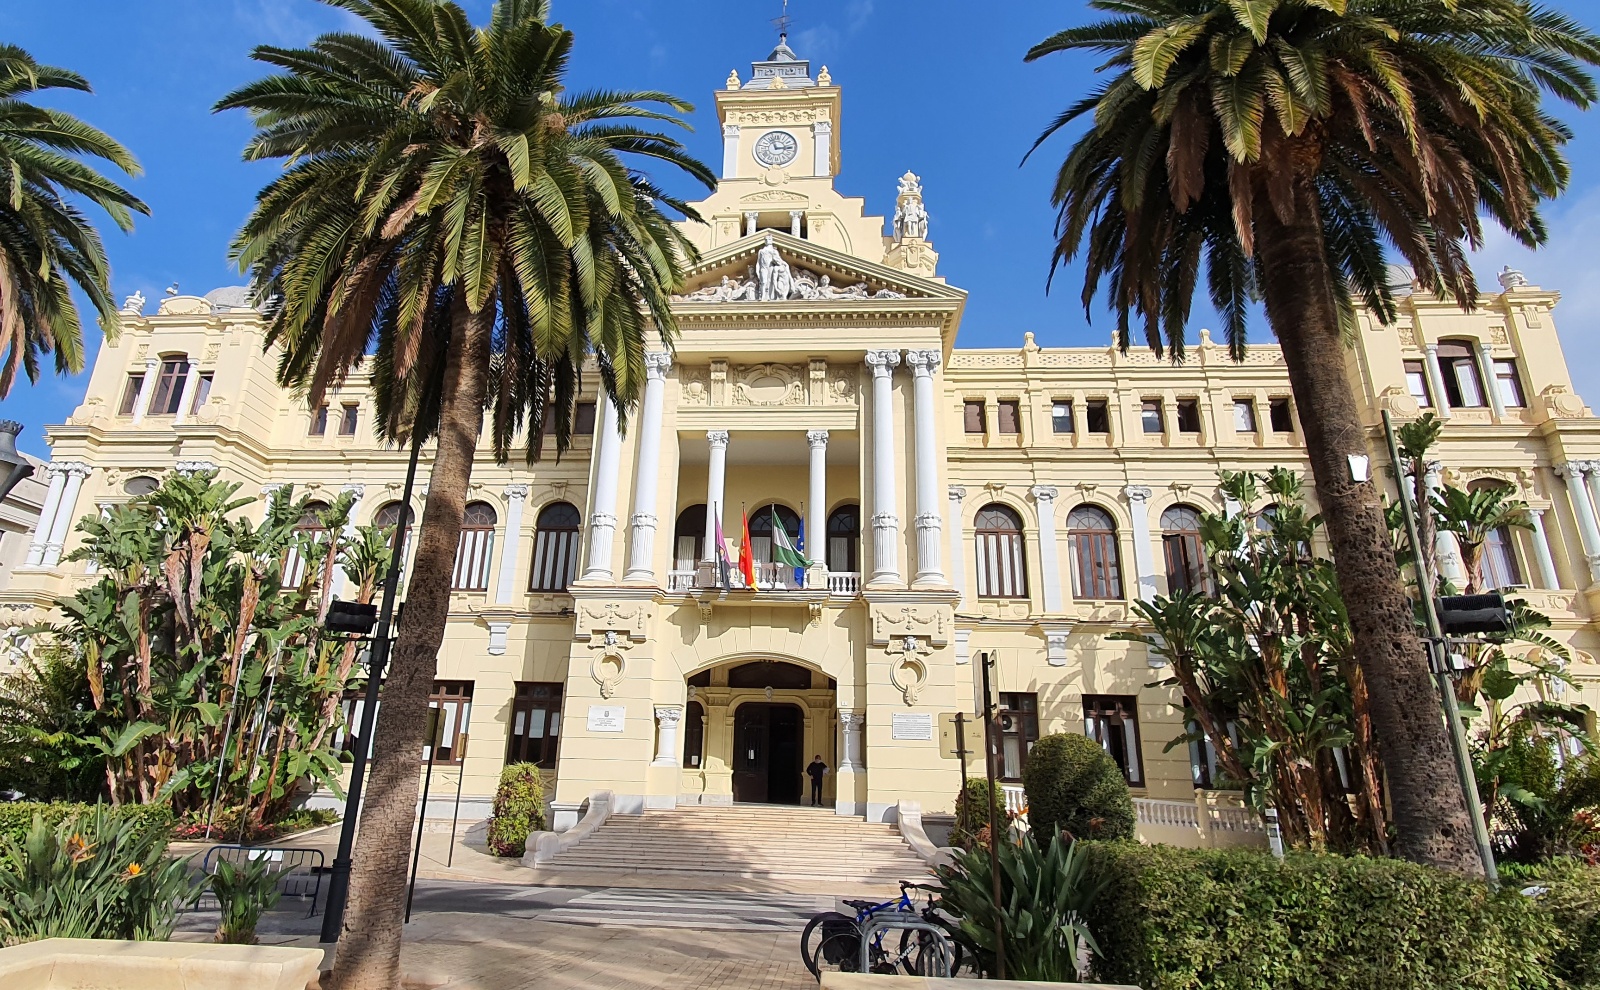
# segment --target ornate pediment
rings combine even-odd
[[[959,294],[940,284],[924,280],[821,247],[779,231],[764,231],[760,237],[746,238],[722,252],[708,256],[691,275],[684,293],[673,298],[675,302],[695,304],[784,304],[788,303],[957,298]]]

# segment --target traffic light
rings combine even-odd
[[[1479,634],[1499,634],[1509,632],[1512,627],[1510,612],[1501,593],[1443,597],[1437,600],[1437,609],[1441,630],[1446,637]]]
[[[378,605],[343,601],[335,599],[330,605],[325,622],[325,628],[328,633],[362,636],[370,635],[377,621],[378,613]]]

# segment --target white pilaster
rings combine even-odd
[[[745,220],[745,236],[753,236],[757,231],[759,220],[759,211],[748,211],[744,214]]]
[[[1465,572],[1459,541],[1455,533],[1436,528],[1435,553],[1440,575],[1460,589],[1464,586]],[[1441,462],[1430,461],[1425,464],[1424,482],[1431,498],[1436,497],[1443,488]],[[1434,511],[1430,505],[1428,511]]]
[[[512,600],[517,569],[522,521],[526,501],[529,494],[529,486],[524,484],[507,485],[503,493],[507,503],[507,513],[501,561],[493,601],[497,604],[509,604]]]
[[[1597,521],[1594,507],[1584,483],[1584,473],[1588,462],[1569,462],[1555,467],[1557,474],[1565,480],[1575,516],[1578,520],[1581,541],[1591,580],[1600,583],[1600,525]]]
[[[728,431],[707,431],[709,450],[706,526],[702,557],[706,561],[715,563],[717,553],[716,540],[717,522],[724,514],[726,457],[730,439]]]
[[[659,484],[660,451],[662,444],[661,431],[666,373],[671,365],[671,355],[665,352],[650,352],[645,355],[647,376],[643,406],[639,424],[637,468],[628,564],[623,581],[645,582],[654,581],[654,539],[657,526],[657,495]]]
[[[1543,518],[1544,513],[1552,509],[1536,509],[1529,512],[1530,521],[1533,529],[1533,547],[1541,581],[1540,588],[1558,590],[1560,586]]]
[[[724,148],[724,155],[722,169],[722,178],[734,178],[737,172],[738,164],[738,150],[740,134],[740,125],[726,124],[723,126]]]
[[[866,362],[873,374],[873,512],[871,519],[873,538],[873,570],[869,583],[900,583],[898,543],[899,523],[895,507],[896,502],[894,422],[892,402],[893,383],[892,376],[901,359],[900,350],[874,350],[866,352]]]
[[[132,419],[133,425],[139,425],[147,414],[157,379],[159,374],[160,362],[155,359],[148,359],[145,363],[145,370],[135,402]]]
[[[655,706],[654,713],[658,726],[656,754],[652,766],[675,767],[680,765],[679,726],[684,716],[684,706]]]
[[[46,495],[24,565],[30,567],[40,566],[49,540],[49,535],[58,512],[66,482],[66,473],[62,465],[51,465],[46,468],[51,473]]]
[[[830,435],[828,430],[813,430],[806,432],[809,449],[809,487],[806,511],[806,545],[802,552],[811,560],[826,566],[827,535],[826,530],[827,509],[826,478],[826,456]]]
[[[1157,595],[1154,557],[1148,507],[1148,502],[1152,495],[1151,489],[1145,486],[1129,485],[1123,490],[1129,505],[1132,527],[1135,573],[1139,599],[1152,602]]]
[[[174,426],[183,425],[187,418],[194,399],[200,376],[197,364],[191,362],[188,366],[184,384],[181,392],[179,404],[174,420]]]
[[[593,503],[589,524],[589,546],[588,561],[581,580],[597,582],[613,580],[611,564],[616,526],[616,515],[622,438],[620,434],[616,408],[611,401],[602,401],[601,426]]]
[[[71,529],[76,505],[84,480],[91,471],[89,465],[81,462],[67,462],[58,467],[68,476],[51,526],[49,538],[43,552],[41,564],[45,567],[54,567],[59,564],[65,540]]]
[[[842,746],[837,771],[855,773],[862,771],[862,735],[865,722],[865,713],[850,711],[839,711],[839,719],[842,730]]]
[[[1451,418],[1452,412],[1444,386],[1444,379],[1438,356],[1438,344],[1428,343],[1425,347],[1427,373],[1431,383],[1435,410],[1440,418],[1446,420]]]
[[[906,353],[906,361],[914,376],[915,487],[916,495],[917,568],[914,583],[920,586],[947,584],[941,561],[941,513],[938,494],[938,468],[940,460],[936,444],[937,418],[933,374],[940,364],[941,356],[938,350],[913,350]]]
[[[804,211],[798,210],[790,210],[791,225],[790,230],[791,235],[799,239],[802,235],[802,223],[804,216]]]
[[[353,495],[350,512],[343,530],[343,535],[346,541],[351,541],[355,539],[358,528],[356,520],[358,514],[357,510],[364,496],[365,486],[361,484],[347,484],[342,487],[342,492]]]
[[[1502,421],[1506,416],[1506,410],[1495,375],[1494,362],[1491,343],[1480,341],[1478,346],[1480,374],[1487,397],[1496,421]]]
[[[952,485],[947,487],[947,527],[951,578],[953,586],[960,596],[961,606],[965,606],[968,592],[963,525],[963,513],[962,504],[967,492],[964,487]]]
[[[1042,575],[1043,602],[1045,611],[1049,613],[1063,612],[1063,602],[1055,512],[1056,503],[1059,493],[1055,486],[1033,486],[1031,493],[1035,500],[1039,525],[1039,559]]]
[[[814,172],[816,176],[825,177],[831,175],[831,161],[832,125],[831,121],[818,121],[813,124],[814,152]]]

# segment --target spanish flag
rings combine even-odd
[[[739,551],[739,569],[744,579],[746,589],[756,590],[756,577],[750,537],[748,515],[747,510],[742,509],[742,541]]]

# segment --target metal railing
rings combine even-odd
[[[323,877],[326,872],[324,853],[320,849],[287,847],[249,847],[234,845],[219,845],[208,850],[203,859],[201,869],[208,876],[215,872],[216,863],[223,858],[242,868],[252,862],[264,859],[271,863],[267,871],[277,877],[277,885],[283,897],[298,897],[309,903],[307,918],[315,915]]]

